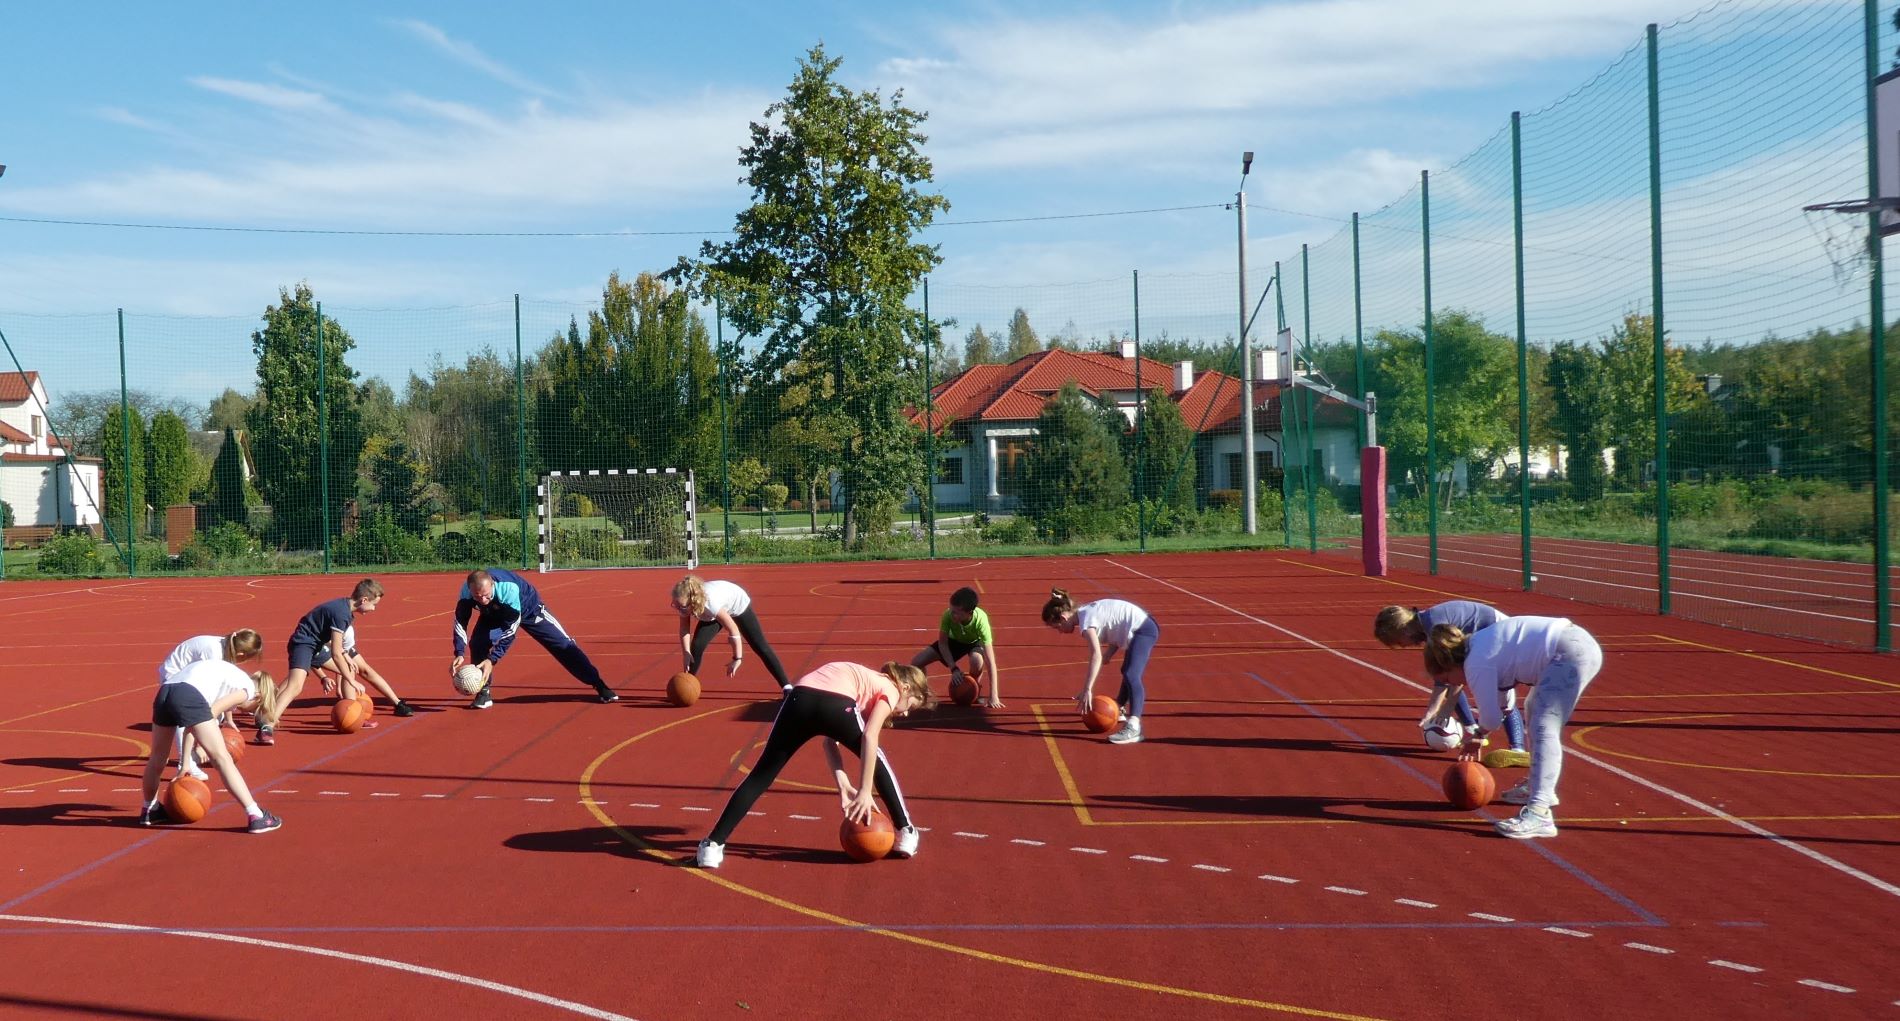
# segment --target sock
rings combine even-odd
[[[159,807],[159,798],[155,796],[146,804],[145,809],[148,812]]]
[[[247,815],[249,819],[254,820],[261,819],[264,814],[261,808],[252,808],[247,810]]]

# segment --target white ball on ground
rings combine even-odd
[[[1461,746],[1464,739],[1464,729],[1461,723],[1455,718],[1447,716],[1433,721],[1425,727],[1423,732],[1426,744],[1437,751],[1452,751]]]
[[[462,694],[471,696],[479,692],[485,684],[485,676],[479,667],[471,665],[465,665],[458,669],[454,678],[454,687]]]

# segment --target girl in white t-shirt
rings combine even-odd
[[[697,676],[705,651],[715,635],[724,629],[730,639],[732,656],[726,671],[728,677],[735,676],[742,663],[745,644],[752,648],[783,691],[789,691],[792,683],[764,635],[748,594],[738,585],[723,580],[705,581],[694,575],[687,575],[678,582],[672,592],[672,606],[680,615],[680,642],[685,670]]]
[[[1477,759],[1485,732],[1501,725],[1506,705],[1505,694],[1519,684],[1536,687],[1528,709],[1531,752],[1530,778],[1500,795],[1500,801],[1525,806],[1517,816],[1494,823],[1499,834],[1516,839],[1557,836],[1552,808],[1558,804],[1556,789],[1561,772],[1563,751],[1561,729],[1570,719],[1582,693],[1602,667],[1602,650],[1589,633],[1566,618],[1522,616],[1502,620],[1471,635],[1451,624],[1434,625],[1426,639],[1424,655],[1426,669],[1436,682],[1469,691],[1479,718],[1477,726],[1467,731],[1460,761]]]
[[[157,799],[159,780],[172,748],[174,728],[183,728],[202,746],[229,791],[246,810],[250,833],[267,833],[283,825],[280,819],[258,807],[242,774],[232,760],[215,717],[238,708],[250,709],[264,718],[275,718],[277,692],[273,678],[266,672],[249,673],[234,664],[219,659],[190,662],[159,687],[152,706],[152,748],[143,774],[140,825],[148,826],[172,821]]]
[[[1159,635],[1158,625],[1146,611],[1133,603],[1117,599],[1101,599],[1077,607],[1064,589],[1052,589],[1051,597],[1042,609],[1042,622],[1066,634],[1081,631],[1090,645],[1090,658],[1084,686],[1076,698],[1081,711],[1088,712],[1092,705],[1095,682],[1103,664],[1123,649],[1122,682],[1117,698],[1126,720],[1108,739],[1113,744],[1133,744],[1143,740],[1141,717],[1145,704],[1144,670]]]
[[[176,646],[158,668],[160,686],[168,683],[192,663],[203,661],[224,661],[239,665],[256,663],[262,657],[262,637],[255,629],[243,628],[224,636],[202,635],[188,639]],[[209,778],[200,766],[200,756],[206,755],[186,730],[182,727],[174,729],[180,771],[201,780]],[[240,740],[233,723],[233,736],[227,740]],[[220,724],[228,722],[228,716],[219,719]]]

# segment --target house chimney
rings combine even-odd
[[[1723,376],[1718,373],[1711,373],[1701,377],[1705,387],[1705,393],[1711,396],[1716,395],[1723,385]]]
[[[1131,339],[1123,339],[1120,343],[1120,356],[1125,360],[1134,360],[1136,356],[1136,343]]]
[[[1192,360],[1184,360],[1175,365],[1174,388],[1176,392],[1182,392],[1191,389],[1195,377],[1194,366]]]

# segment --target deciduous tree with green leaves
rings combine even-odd
[[[187,502],[198,466],[197,457],[192,448],[186,422],[172,411],[162,411],[153,417],[147,440],[147,471],[146,500],[152,507],[160,509]]]
[[[259,491],[272,508],[272,538],[298,548],[315,548],[321,545],[326,527],[333,536],[340,524],[343,506],[353,493],[363,441],[355,374],[344,359],[356,343],[335,319],[323,318],[323,382],[328,430],[319,415],[318,319],[314,294],[303,282],[293,290],[280,290],[280,303],[266,307],[263,329],[253,332],[252,347],[258,362],[255,402],[247,413]],[[328,507],[324,506],[323,446],[328,434]]]
[[[1002,360],[1008,362],[1043,350],[1043,344],[1030,324],[1029,318],[1025,309],[1018,307],[1013,314],[1008,329],[1007,345]]]
[[[1071,380],[1046,403],[1037,420],[1037,434],[1028,446],[1021,492],[1022,510],[1046,537],[1058,542],[1108,531],[1114,524],[1117,509],[1127,501],[1130,489],[1120,447],[1121,431],[1113,422],[1126,422],[1117,411],[1106,409],[1087,396]]]
[[[133,496],[133,529],[142,518],[145,498],[145,426],[136,409],[125,415],[120,406],[114,405],[106,410],[97,439],[103,462],[102,519],[115,536],[125,529],[128,489]],[[130,427],[128,441],[127,422]]]
[[[949,202],[924,188],[933,175],[920,128],[927,115],[902,104],[903,95],[851,90],[837,79],[841,63],[819,45],[804,55],[785,97],[770,106],[739,154],[753,203],[737,215],[733,240],[702,245],[698,260],[681,259],[673,273],[702,295],[721,297],[728,319],[743,335],[763,338],[756,365],[760,374],[801,390],[810,400],[789,410],[808,420],[829,418],[817,431],[839,435],[846,454],[838,462],[847,503],[845,540],[852,543],[861,524],[859,506],[880,519],[923,478],[920,437],[905,412],[922,400],[918,343],[927,326],[908,302],[922,277],[940,261],[936,248],[916,239]]]

